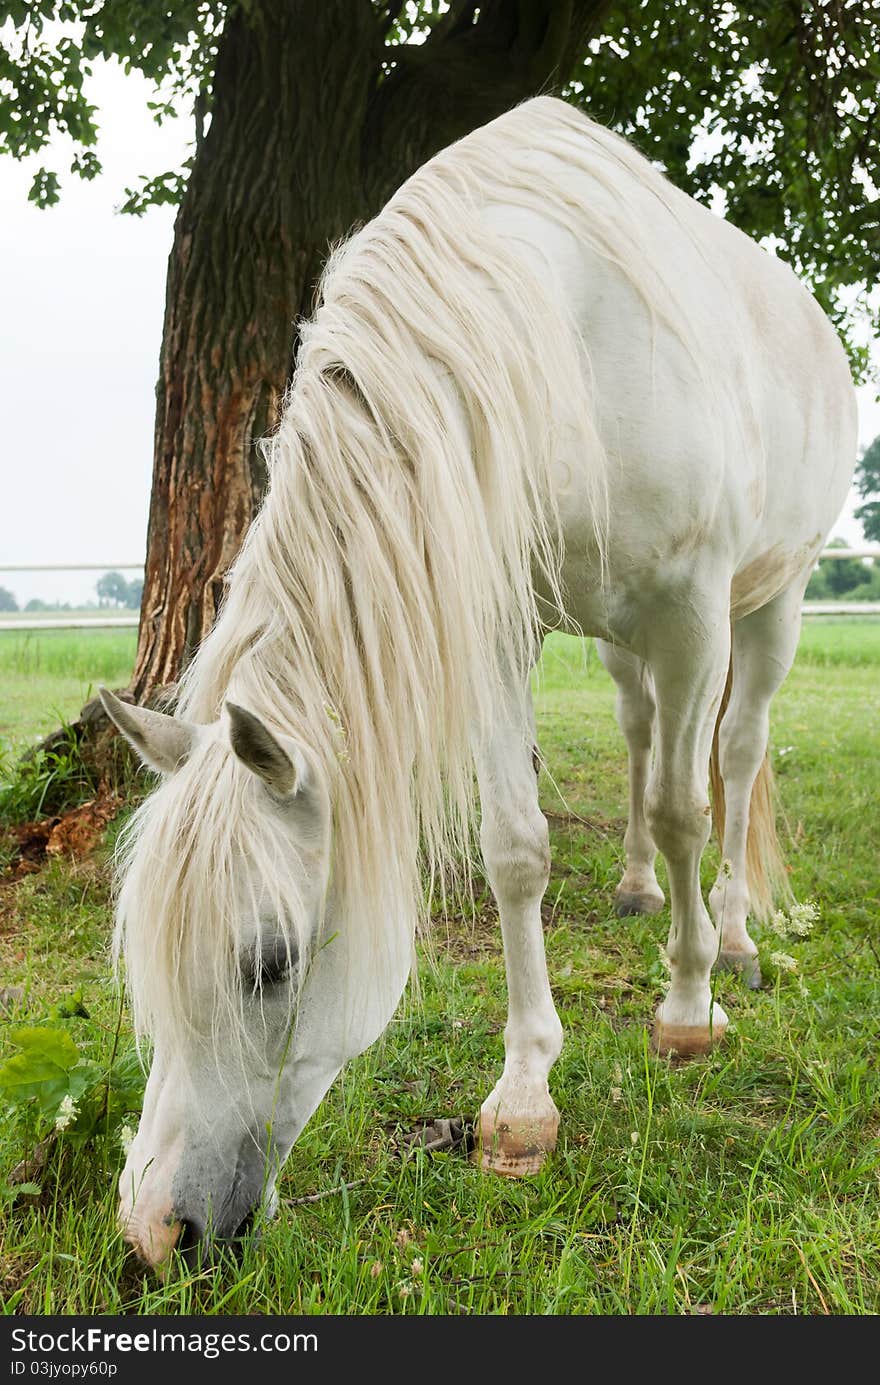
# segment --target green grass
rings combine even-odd
[[[803,622],[797,663],[800,668],[807,664],[816,666],[841,665],[855,667],[877,667],[880,663],[880,618],[862,616],[857,618],[827,617],[810,617]]]
[[[4,743],[19,748],[56,728],[60,722],[73,720],[100,683],[116,686],[127,684],[132,668],[136,644],[136,629],[110,629],[105,630],[0,631],[0,750]]]
[[[436,967],[422,967],[422,1003],[408,1002],[377,1046],[347,1068],[301,1137],[282,1176],[281,1197],[291,1199],[362,1179],[358,1187],[316,1203],[284,1208],[237,1262],[158,1281],[135,1270],[116,1233],[114,1187],[122,1156],[116,1147],[68,1153],[45,1171],[41,1199],[0,1212],[0,1297],[9,1312],[310,1313],[876,1313],[880,1308],[880,1079],[876,1059],[880,1011],[880,876],[876,842],[880,677],[880,621],[808,622],[798,663],[774,705],[772,745],[790,837],[786,844],[796,894],[818,902],[822,918],[812,938],[785,947],[798,961],[797,972],[776,971],[769,959],[780,942],[758,928],[767,989],[749,994],[730,976],[719,977],[719,997],[732,1020],[724,1046],[691,1065],[658,1060],[648,1052],[646,1024],[659,997],[662,972],[657,951],[669,918],[617,920],[611,895],[621,868],[626,786],[624,751],[613,717],[613,687],[594,655],[561,636],[548,641],[538,703],[540,738],[551,774],[542,779],[542,801],[552,818],[553,870],[545,907],[547,949],[554,994],[568,1037],[550,1084],[562,1117],[559,1149],[536,1178],[515,1183],[484,1175],[459,1155],[398,1157],[392,1136],[426,1116],[474,1114],[500,1072],[506,1003],[494,905],[483,895],[476,918],[436,930]],[[4,984],[25,983],[37,1017],[62,994],[82,985],[91,1018],[66,1022],[91,1057],[107,1062],[118,1012],[106,958],[110,913],[106,866],[102,861],[52,865],[0,891],[0,964]],[[9,1123],[0,1140],[0,1170],[23,1155],[18,1131]]]

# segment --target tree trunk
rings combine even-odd
[[[139,702],[177,678],[216,618],[224,579],[259,504],[267,476],[256,442],[274,426],[294,359],[296,318],[310,314],[316,283],[330,244],[379,209],[392,190],[432,153],[570,70],[571,63],[607,7],[607,0],[492,0],[480,7],[458,3],[424,45],[384,49],[381,8],[367,0],[262,0],[228,22],[214,73],[212,117],[178,215],[169,266],[157,404],[154,467],[141,620],[132,689]]]
[[[157,397],[154,467],[142,611],[133,690],[140,701],[156,686],[174,682],[213,623],[226,575],[259,502],[267,478],[257,442],[274,424],[289,376],[295,319],[307,313],[328,243],[349,228],[361,208],[358,132],[362,126],[373,64],[367,57],[377,38],[369,7],[358,0],[324,0],[319,4],[264,0],[248,23],[240,13],[228,25],[218,56],[211,123],[200,148],[177,220],[169,264],[164,332]],[[359,65],[338,38],[341,32],[367,60]]]

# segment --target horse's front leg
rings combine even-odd
[[[550,859],[548,825],[539,807],[531,694],[527,688],[506,694],[491,734],[476,753],[482,815],[480,839],[487,875],[500,910],[508,993],[508,1020],[505,1030],[505,1062],[502,1077],[481,1107],[481,1167],[512,1177],[536,1172],[556,1143],[559,1115],[548,1089],[548,1074],[562,1047],[562,1028],[552,998],[547,972],[541,917],[541,903],[549,877]]]

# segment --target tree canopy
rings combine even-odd
[[[877,94],[880,81],[880,5],[859,0],[633,0],[454,0],[450,5],[437,0],[350,0],[352,63],[368,70],[373,106],[393,113],[395,94],[435,65],[462,70],[460,91],[501,62],[552,44],[562,94],[632,139],[680,185],[702,202],[722,201],[728,217],[753,237],[767,238],[809,283],[829,313],[843,326],[867,315],[880,335],[880,305],[869,303],[867,288],[880,280],[880,136]],[[29,196],[43,208],[59,200],[65,177],[95,178],[102,166],[95,148],[101,116],[88,98],[87,80],[96,59],[115,58],[157,84],[151,108],[157,121],[194,112],[196,148],[211,117],[215,65],[222,28],[237,11],[258,25],[264,0],[7,0],[0,44],[0,150],[19,158],[40,153],[58,131],[71,136],[77,149],[68,168],[40,167]],[[180,200],[191,168],[187,164],[129,187],[122,210],[138,213],[151,204]],[[866,370],[866,348],[850,345],[858,371]]]
[[[7,0],[0,38],[0,151],[41,162],[29,194],[39,207],[52,206],[71,177],[93,178],[99,173],[98,113],[89,97],[88,73],[101,59],[116,60],[155,84],[150,107],[157,121],[186,115],[195,133],[186,165],[148,178],[133,166],[122,209],[135,215],[154,203],[179,203],[169,264],[159,376],[144,594],[132,690],[139,699],[174,683],[214,621],[226,578],[266,487],[266,467],[256,443],[277,421],[298,353],[295,323],[310,315],[327,248],[378,211],[394,190],[436,151],[538,92],[556,92],[634,141],[681,186],[790,261],[846,335],[857,375],[867,373],[866,319],[880,336],[880,222],[877,90],[880,73],[880,0],[424,0]]]
[[[806,589],[805,596],[808,601],[815,601],[854,599],[858,601],[874,601],[880,598],[880,564],[851,558],[822,558],[814,570]],[[851,544],[839,537],[833,537],[825,546],[830,549],[848,549]]]

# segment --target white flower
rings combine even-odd
[[[665,946],[661,943],[658,948],[659,958],[661,965],[665,974],[658,983],[661,990],[664,994],[668,991],[671,984],[671,962]]]
[[[423,1265],[423,1261],[420,1257],[416,1257],[412,1262],[411,1271],[413,1275],[418,1276],[422,1274],[424,1266]]]
[[[60,1132],[68,1128],[78,1113],[78,1105],[69,1093],[61,1100],[55,1120],[55,1129]]]
[[[819,917],[819,911],[814,901],[809,900],[799,904],[794,904],[789,911],[790,927],[792,933],[796,936],[805,937],[810,934]]]
[[[407,1281],[400,1281],[397,1286],[397,1291],[400,1298],[405,1299],[412,1295],[412,1284]]]
[[[770,922],[770,928],[780,937],[785,939],[788,935],[788,931],[789,923],[787,915],[781,909],[774,912]]]
[[[638,1144],[640,1136],[638,1131],[631,1131],[630,1138],[632,1145]]]
[[[622,1088],[615,1086],[610,1089],[610,1095],[613,1103],[619,1103],[622,1098]]]
[[[808,937],[819,917],[819,909],[813,901],[807,901],[792,905],[788,913],[782,910],[776,910],[770,922],[771,929],[781,938]]]
[[[127,1156],[135,1139],[136,1131],[128,1123],[122,1125],[119,1131],[119,1142],[124,1152]]]
[[[795,958],[783,952],[779,951],[771,954],[770,961],[777,969],[789,972],[793,972],[797,970],[797,962]]]

